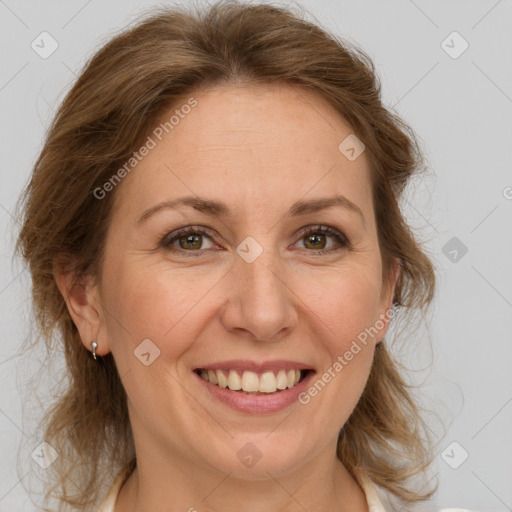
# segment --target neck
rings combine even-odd
[[[226,474],[206,465],[201,466],[188,460],[182,460],[178,453],[171,458],[160,455],[148,459],[138,456],[136,468],[122,487],[116,503],[114,512],[170,512],[178,511],[199,512],[227,512],[243,510],[247,512],[302,512],[306,510],[318,512],[367,512],[368,508],[363,491],[341,462],[335,457],[326,458],[323,454],[311,460],[300,468],[275,476],[268,474],[268,478],[250,480],[245,477],[238,477],[232,472]]]

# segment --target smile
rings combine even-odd
[[[296,386],[306,375],[308,370],[293,369],[289,370],[268,371],[261,374],[252,371],[222,370],[211,370],[199,369],[195,371],[206,381],[221,388],[227,388],[232,391],[236,391],[248,394],[257,395],[275,393]]]
[[[208,400],[207,407],[227,407],[240,413],[257,414],[267,414],[281,411],[298,401],[298,397],[309,385],[317,371],[303,363],[296,361],[279,360],[262,363],[246,360],[232,360],[210,364],[204,364],[192,371]]]

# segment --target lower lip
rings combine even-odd
[[[298,400],[298,396],[307,388],[315,372],[310,370],[305,378],[299,383],[293,387],[274,393],[267,395],[247,395],[215,385],[205,380],[193,371],[194,374],[207,391],[211,393],[216,398],[236,411],[253,414],[261,414],[279,412]]]

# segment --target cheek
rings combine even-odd
[[[379,316],[381,285],[378,273],[379,269],[370,268],[366,271],[353,267],[348,267],[325,276],[325,279],[317,279],[314,286],[310,288],[309,295],[302,295],[308,298],[305,302],[322,322],[326,335],[331,337],[333,345],[343,349],[352,339],[356,339],[359,334],[374,325]]]
[[[321,343],[321,348],[328,353],[321,359],[323,363],[310,385],[299,398],[300,403],[310,408],[309,413],[324,417],[328,414],[323,427],[328,438],[334,438],[353,412],[362,394],[370,373],[373,360],[375,343],[370,334],[371,328],[375,323],[375,318],[378,313],[380,286],[374,280],[352,270],[332,281],[324,293],[315,295],[308,304],[313,310],[318,320],[317,325],[323,334],[317,335],[317,343]]]
[[[188,348],[195,335],[194,326],[199,327],[204,318],[196,318],[201,309],[200,304],[206,303],[208,299],[205,295],[215,284],[220,279],[211,273],[207,275],[193,270],[188,272],[169,268],[158,264],[147,264],[139,265],[119,262],[119,265],[112,265],[104,286],[105,305],[108,310],[106,321],[109,339],[114,353],[124,351],[128,342],[132,352],[144,339],[150,339],[155,343],[164,355],[172,359],[177,357]]]
[[[376,327],[379,316],[381,285],[379,265],[367,266],[350,266],[315,281],[314,293],[310,293],[306,306],[314,312],[309,318],[316,317],[318,330],[315,334],[319,337],[323,349],[328,352],[328,359],[324,359],[324,364],[316,378],[322,382],[317,382],[316,389],[311,389],[314,395],[325,384],[328,389],[326,397],[331,397],[325,401],[332,403],[339,415],[338,421],[343,423],[355,406],[363,390],[370,372],[374,354],[374,348],[380,332]]]
[[[166,405],[174,411],[186,410],[189,405],[181,391],[181,387],[173,376],[179,372],[177,366],[183,354],[190,350],[200,333],[201,324],[198,317],[202,298],[205,293],[203,281],[193,287],[190,277],[182,272],[171,272],[161,266],[121,264],[113,268],[105,285],[105,305],[108,312],[105,316],[106,333],[131,406],[140,415],[146,415],[151,411],[162,407],[162,399],[168,400],[168,392],[174,396],[173,402]],[[177,411],[174,417],[180,417]]]

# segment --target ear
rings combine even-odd
[[[379,329],[379,332],[376,338],[378,344],[382,341],[389,327],[390,322],[393,315],[392,312],[393,299],[395,294],[396,286],[401,274],[401,260],[395,257],[393,259],[388,272],[384,279],[381,295],[379,318],[380,319],[375,322]]]
[[[86,349],[92,351],[92,342],[96,340],[97,345],[96,354],[100,356],[106,355],[110,350],[107,338],[104,334],[104,324],[101,312],[98,288],[92,276],[85,277],[78,279],[73,271],[66,269],[64,265],[56,264],[54,267],[54,276],[57,286],[65,301],[70,315],[79,332],[81,340]]]

